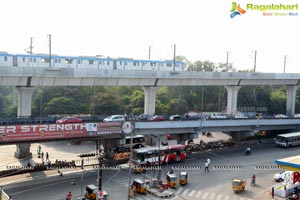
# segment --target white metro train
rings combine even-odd
[[[145,70],[178,71],[184,71],[186,66],[185,62],[179,61],[175,61],[175,68],[173,60],[167,60],[163,61],[159,60],[137,60],[129,58],[108,58],[93,56],[80,56],[76,57],[72,56],[67,56],[51,55],[51,66],[50,63],[50,56],[47,54],[10,54],[6,52],[0,52],[0,66],[25,67],[43,67],[64,68],[68,68],[105,69],[128,70]]]

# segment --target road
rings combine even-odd
[[[275,183],[271,176],[282,170],[276,168],[275,160],[285,157],[298,155],[300,147],[295,147],[287,149],[278,148],[271,144],[258,144],[252,147],[252,156],[247,156],[243,155],[244,147],[213,151],[191,155],[183,162],[174,164],[174,173],[178,174],[181,167],[189,172],[189,181],[188,185],[173,190],[176,195],[171,199],[182,200],[202,199],[209,200],[243,200],[258,199],[259,194],[269,189]],[[12,195],[14,200],[30,200],[35,199],[56,200],[65,199],[67,192],[71,191],[76,198],[81,194],[81,184],[83,188],[88,184],[96,184],[97,174],[95,170],[75,174],[69,174],[62,177],[54,177],[46,179],[11,184],[3,187],[7,192]],[[109,193],[112,200],[127,200],[128,176],[128,169],[123,168],[112,170],[103,170],[103,187]],[[235,177],[242,178],[247,180],[246,191],[238,194],[233,193],[231,186],[231,180]],[[145,195],[141,195],[137,194],[136,200],[158,199],[150,194]],[[211,158],[210,172],[204,173],[204,163],[207,158]],[[250,178],[254,173],[257,178],[257,184],[254,188],[250,186]],[[165,177],[166,172],[170,170],[171,166],[165,165],[161,172],[163,177]],[[143,178],[146,174],[133,174],[132,178]],[[146,176],[156,176],[155,172],[149,171]],[[72,181],[76,185],[71,185]],[[81,180],[83,174],[83,182]]]

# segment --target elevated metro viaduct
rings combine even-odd
[[[156,92],[159,86],[184,86],[195,85],[199,86],[218,85],[226,86],[227,92],[227,114],[235,114],[237,110],[237,98],[238,92],[241,86],[254,85],[285,85],[287,88],[287,99],[286,114],[293,115],[295,111],[296,92],[299,84],[300,74],[286,74],[264,73],[251,73],[229,72],[199,72],[185,71],[181,72],[173,71],[162,71],[112,70],[66,68],[21,67],[6,67],[0,66],[0,85],[15,86],[18,97],[18,117],[26,117],[31,116],[31,99],[35,86],[97,86],[101,85],[106,86],[142,86],[145,94],[144,107],[144,114],[155,114],[155,104]],[[17,144],[17,152],[28,152],[26,153],[16,153],[16,157],[20,158],[24,155],[29,155],[30,144]]]

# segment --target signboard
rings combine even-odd
[[[31,141],[48,140],[62,139],[83,138],[104,136],[105,135],[122,134],[121,126],[121,122],[110,122],[108,123],[86,123],[64,124],[51,124],[29,125],[18,125],[4,126],[0,126],[0,143],[6,143]]]

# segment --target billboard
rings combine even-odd
[[[50,124],[28,125],[18,125],[0,126],[0,144],[17,142],[38,141],[51,140],[62,139],[83,138],[98,137],[105,136],[109,135],[122,134],[121,128],[122,124],[121,122],[111,122],[107,123],[85,123],[63,124]]]

